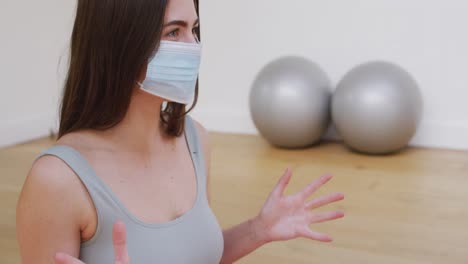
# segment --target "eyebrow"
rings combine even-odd
[[[189,24],[185,21],[179,20],[174,20],[172,21],[171,21],[164,25],[164,27],[176,25],[183,27],[187,27],[188,25]],[[196,25],[199,23],[199,19],[197,19],[194,23],[193,25],[195,26]]]

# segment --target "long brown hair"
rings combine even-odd
[[[65,83],[60,115],[59,138],[68,133],[84,129],[92,129],[103,130],[111,128],[121,122],[129,107],[132,93],[139,75],[158,46],[161,39],[165,13],[168,0],[78,0],[75,21],[71,38],[71,48],[68,74]],[[191,111],[196,104],[198,96],[198,81],[197,83],[195,100],[190,109],[186,112],[185,105],[172,102],[167,103],[166,107],[161,110],[161,124],[166,134],[172,136],[180,136],[184,129],[184,119],[186,114]],[[194,1],[198,14],[198,0]]]

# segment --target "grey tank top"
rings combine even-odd
[[[158,263],[168,263],[175,264],[179,263],[210,264],[219,263],[223,252],[223,235],[217,220],[209,206],[206,194],[206,171],[202,149],[196,129],[189,115],[185,120],[185,137],[195,169],[197,184],[197,192],[195,204],[189,211],[174,220],[163,223],[147,223],[140,220],[129,211],[107,185],[99,178],[86,160],[75,150],[69,147],[60,145],[51,147],[38,156],[51,155],[58,157],[70,167],[80,179],[89,192],[95,206],[98,220],[96,232],[92,239],[81,244],[80,259],[87,264],[106,264],[114,263],[114,257],[112,241],[112,226],[118,220],[124,221],[127,232],[127,245],[131,263],[135,264]]]

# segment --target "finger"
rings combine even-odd
[[[307,227],[306,227],[302,230],[301,235],[301,236],[306,238],[323,242],[332,242],[333,240],[334,239],[330,236],[329,235],[317,232],[314,231]]]
[[[334,211],[332,212],[328,212],[314,213],[310,213],[308,217],[308,222],[311,224],[315,223],[319,223],[336,219],[344,217],[344,212],[342,211]]]
[[[69,255],[62,253],[57,253],[54,258],[55,264],[84,264],[84,263],[77,259]]]
[[[331,175],[325,175],[317,179],[310,184],[299,193],[300,198],[303,200],[305,200],[317,190],[326,183],[330,180],[331,180],[333,176]]]
[[[292,170],[289,168],[288,167],[282,176],[279,180],[274,190],[274,194],[278,196],[282,196],[292,176]]]
[[[307,202],[305,206],[306,210],[310,210],[315,209],[334,202],[339,201],[344,199],[344,194],[340,193],[332,193],[334,194],[325,195],[312,200],[308,202]]]
[[[119,221],[114,224],[113,229],[113,241],[114,251],[115,263],[118,264],[127,264],[129,263],[129,259],[127,247],[126,242],[126,234],[125,225],[120,221]]]

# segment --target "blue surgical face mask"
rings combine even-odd
[[[139,83],[141,89],[149,93],[160,97],[172,102],[187,104],[192,103],[195,95],[195,88],[198,77],[199,69],[201,58],[201,43],[187,43],[167,41],[161,41],[160,46],[156,54],[149,62],[147,69],[146,78],[143,83]]]

